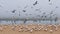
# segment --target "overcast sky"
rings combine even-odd
[[[39,18],[39,14],[41,17],[45,11],[47,13],[44,15],[48,15],[48,17],[49,17],[48,13],[49,15],[52,10],[54,15],[55,13],[59,18],[60,16],[60,0],[50,0],[52,1],[46,0],[0,0],[0,18],[10,18],[14,16],[16,18],[22,18],[29,17],[30,18],[35,17]],[[14,11],[15,9],[15,12],[12,13],[12,11]],[[34,4],[35,4],[35,5],[34,6]]]

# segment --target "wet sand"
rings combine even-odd
[[[60,34],[60,25],[48,25],[36,24],[30,24],[28,25],[0,25],[0,34]]]

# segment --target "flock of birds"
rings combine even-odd
[[[42,30],[48,32],[49,31],[51,33],[58,30],[60,26],[60,25],[43,25],[39,24],[35,25],[36,24],[32,24],[28,25],[15,25],[11,26],[10,30],[11,29],[14,31],[18,30],[16,31],[21,32],[25,32],[23,31],[28,32],[30,32],[31,33],[35,31],[41,31]],[[51,11],[50,14],[46,15],[45,16],[46,12],[45,13],[44,11],[42,16],[38,15],[36,16],[42,18],[45,18],[41,20],[44,20],[42,21],[46,20],[45,17],[46,18],[50,15],[49,19],[51,22],[52,24],[52,17],[56,16],[54,20],[56,22],[58,20],[58,16],[57,18],[56,14],[52,13],[55,11]],[[0,31],[4,31],[4,29],[5,29],[9,26],[7,25],[8,26],[5,25],[4,27],[0,26]],[[34,1],[36,2],[32,5],[34,6],[38,4],[38,1]],[[24,19],[24,24],[25,24],[27,20],[28,22],[28,19]],[[13,14],[17,11],[15,10],[14,10],[10,12],[14,13]],[[42,11],[39,11],[39,9],[36,9],[37,12],[38,10],[41,14]],[[26,12],[26,10],[21,10],[24,12]],[[14,21],[13,25],[15,23],[16,24],[14,20],[12,21]],[[20,17],[20,13],[19,11],[19,15]],[[27,7],[28,6],[24,7],[27,8]],[[48,1],[50,2],[51,0]],[[31,15],[33,14],[28,14]],[[1,8],[1,4],[0,6]],[[31,8],[33,8],[32,6]],[[56,8],[58,8],[57,6]],[[40,19],[39,21],[41,21]],[[35,19],[35,21],[36,21],[36,20]],[[50,28],[52,29],[49,29]]]
[[[56,14],[53,14],[53,11],[51,11],[51,13],[49,15],[50,15],[49,19],[51,19],[50,21],[52,22],[52,17],[56,16],[54,20],[56,22],[58,18],[56,15]],[[46,12],[43,12],[43,15],[41,16],[40,15],[37,15],[37,17],[41,17],[41,18],[47,18],[48,15],[45,15],[46,14]],[[33,6],[34,6],[38,4],[38,1],[35,1],[35,3],[33,3]],[[36,11],[39,11],[41,13],[42,11],[39,11],[40,9],[36,9]],[[13,10],[12,13],[15,13],[16,10]],[[24,20],[24,23],[26,23],[27,19]],[[26,10],[22,10],[23,12],[26,12]],[[20,16],[20,12],[19,12],[19,16]],[[49,0],[49,3],[51,0]],[[29,14],[29,15],[32,15],[32,14]],[[27,6],[25,8],[27,8]],[[45,20],[45,19],[42,19]],[[53,15],[52,14],[53,14]],[[51,16],[52,15],[52,16]]]
[[[46,14],[46,12],[43,12],[43,15],[41,16],[40,15],[37,15],[37,17],[44,18],[44,19],[42,19],[43,21],[46,20],[49,15],[50,15],[49,19],[52,22],[52,17],[56,16],[54,20],[56,22],[58,20],[58,17],[56,16],[56,14],[53,13],[54,11],[51,11],[50,14],[47,15],[45,15]],[[36,1],[33,3],[33,6],[37,5],[38,4],[38,1]],[[14,14],[17,11],[14,9],[13,11],[11,11]],[[24,23],[26,23],[26,21],[28,21],[28,19],[24,19]],[[39,11],[41,13],[42,11],[39,11],[40,9],[36,9],[36,11]],[[22,11],[25,12],[27,11],[23,9]],[[19,11],[19,16],[20,16],[20,11]],[[50,2],[51,0],[48,0]],[[32,15],[32,14],[29,14],[29,15]],[[25,8],[27,8],[27,6]],[[15,22],[14,20],[13,20]],[[34,8],[34,7],[33,7]],[[13,17],[14,17],[14,16]],[[41,21],[41,20],[40,21]]]

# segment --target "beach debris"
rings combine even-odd
[[[47,25],[43,25],[43,31],[47,32],[48,30]]]
[[[30,30],[30,33],[34,32],[32,31],[34,30]]]
[[[28,31],[32,30],[30,29],[32,28],[27,28]]]
[[[20,29],[19,27],[18,32],[23,32],[23,29]]]
[[[56,25],[48,25],[49,29],[54,30],[52,31],[57,31],[57,29],[58,29]]]
[[[13,26],[11,28],[14,32],[16,27],[14,26]]]
[[[51,34],[52,32],[53,34],[53,30],[49,30]]]
[[[42,28],[37,29],[40,31],[41,29]]]

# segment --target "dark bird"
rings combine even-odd
[[[33,5],[35,5],[39,2],[37,0]]]
[[[23,10],[23,12],[26,12],[26,10]]]
[[[25,19],[24,21],[24,25],[26,23],[27,19]]]
[[[15,13],[16,10],[13,10],[12,13]]]
[[[50,3],[50,0],[49,1]]]
[[[48,16],[43,16],[46,18]]]

